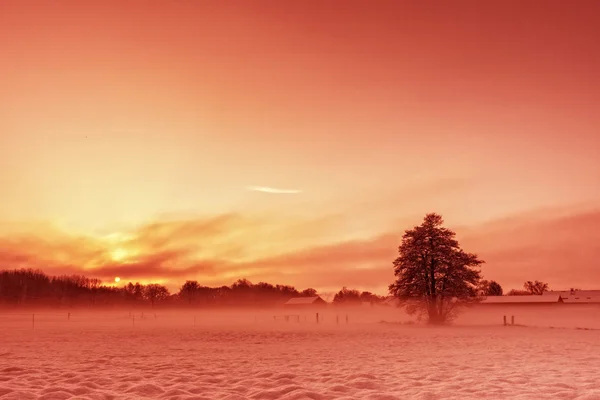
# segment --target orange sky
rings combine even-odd
[[[441,212],[468,249],[485,258],[484,275],[508,287],[519,287],[525,279],[542,279],[557,288],[600,286],[600,269],[600,201],[600,77],[600,5],[595,1],[411,1],[146,1],[0,1],[0,268],[34,266],[51,273],[81,272],[101,278],[165,282],[172,287],[191,277],[209,285],[229,283],[239,277],[333,290],[345,285],[383,292],[392,279],[392,262],[402,233],[429,211]],[[248,190],[254,186],[284,189],[295,193],[270,193]]]

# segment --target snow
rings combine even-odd
[[[286,314],[288,310],[222,312],[158,311],[134,312],[135,322],[128,311],[94,312],[81,310],[72,312],[38,311],[32,327],[32,314],[27,312],[0,312],[0,400],[131,399],[285,399],[360,399],[375,400],[408,399],[600,399],[597,367],[600,363],[600,331],[594,329],[600,308],[516,308],[510,309],[475,309],[466,313],[451,327],[433,327],[395,323],[376,323],[382,320],[409,320],[396,310],[320,310],[321,323],[316,324],[313,313],[301,310],[301,322],[274,322],[272,316]],[[530,326],[501,326],[502,314],[515,315],[516,321]],[[344,322],[348,313],[350,324]]]

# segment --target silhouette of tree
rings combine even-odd
[[[192,281],[188,280],[182,286],[179,291],[179,297],[188,301],[188,304],[192,304],[197,298],[199,294],[200,290],[200,286],[197,281]]]
[[[312,288],[308,288],[299,293],[301,297],[314,297],[318,296],[318,292],[314,289]]]
[[[145,286],[143,291],[143,295],[145,299],[151,302],[152,307],[154,307],[155,303],[166,300],[170,295],[169,291],[165,286],[157,284],[150,284]]]
[[[338,304],[360,304],[361,300],[360,291],[353,289],[348,289],[344,287],[337,293],[336,293],[333,299],[333,303]]]
[[[495,281],[482,280],[479,287],[480,295],[485,296],[499,296],[503,295],[503,289],[500,284],[499,284]]]
[[[524,284],[524,289],[533,295],[543,295],[544,292],[549,290],[549,285],[546,283],[537,280],[533,282],[531,281],[526,281]]]
[[[385,297],[377,295],[367,291],[363,291],[360,295],[360,298],[361,302],[367,303],[376,304],[383,302],[385,299]]]
[[[196,303],[205,307],[243,305],[253,306],[257,305],[266,307],[280,305],[292,297],[301,296],[300,292],[290,285],[275,285],[264,282],[255,285],[244,279],[239,280],[232,285],[213,288],[199,285],[196,281],[186,281],[176,295],[170,296],[166,287],[159,285],[144,285],[130,282],[119,288],[111,286],[104,286],[100,280],[77,275],[49,277],[42,272],[29,269],[19,270],[0,270],[0,305],[20,306],[41,304],[46,305],[85,306],[126,304],[130,306],[143,304],[147,302],[153,305],[159,302],[175,304],[179,302]],[[303,291],[304,295],[317,295],[313,288]]]
[[[399,257],[393,262],[394,270],[397,280],[389,286],[390,294],[398,298],[410,314],[427,315],[429,324],[441,324],[450,320],[455,316],[459,306],[477,300],[477,288],[481,279],[479,267],[483,262],[474,254],[464,252],[460,247],[454,232],[442,226],[444,221],[440,215],[434,213],[426,215],[421,225],[406,231],[403,236],[399,251]]]
[[[512,289],[506,294],[509,296],[519,296],[528,295],[532,295],[532,293],[528,291],[524,290]]]

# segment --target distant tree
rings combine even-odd
[[[479,286],[479,290],[481,295],[484,296],[499,296],[503,295],[503,289],[500,284],[499,284],[495,281],[482,280]]]
[[[314,297],[318,296],[318,294],[316,290],[312,288],[308,288],[299,293],[301,297]]]
[[[358,290],[350,289],[344,287],[337,293],[336,293],[333,299],[333,303],[338,304],[361,303],[360,293]]]
[[[531,281],[526,281],[524,284],[524,289],[529,292],[533,295],[543,295],[544,292],[549,290],[549,285],[546,283],[537,280],[533,282]]]
[[[442,226],[444,221],[440,215],[434,213],[426,215],[421,225],[415,227],[405,232],[399,250],[399,256],[394,262],[394,272],[397,279],[389,288],[390,294],[398,298],[410,314],[427,315],[429,324],[441,324],[450,320],[455,316],[459,306],[477,300],[477,289],[481,279],[479,267],[483,262],[474,254],[464,252],[455,238],[454,232]]]
[[[524,290],[512,289],[506,294],[509,296],[519,296],[528,295],[532,295],[532,293],[528,291]]]
[[[145,286],[143,294],[145,299],[151,302],[152,308],[158,302],[162,301],[166,299],[170,296],[169,290],[165,286],[158,284],[150,284]]]
[[[503,294],[503,289],[500,284],[495,281],[490,281],[486,295],[489,296],[502,296]]]
[[[184,299],[190,304],[195,301],[198,296],[200,289],[200,284],[196,281],[187,280],[180,288],[179,293],[180,298]]]
[[[377,295],[367,291],[363,291],[360,295],[360,298],[361,302],[367,303],[376,304],[383,302],[385,299],[385,297]]]
[[[275,285],[276,288],[283,298],[287,298],[288,299],[294,297],[298,297],[300,294],[296,288],[292,286],[286,285]]]
[[[144,298],[144,294],[145,288],[144,286],[137,282],[133,286],[133,294],[134,300],[141,300]]]

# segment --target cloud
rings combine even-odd
[[[116,276],[120,276],[124,282],[128,280],[166,280],[179,281],[183,279],[196,278],[219,283],[236,279],[239,274],[260,270],[260,266],[251,264],[255,260],[280,253],[293,252],[300,248],[310,248],[337,230],[339,219],[328,216],[309,219],[300,219],[289,216],[270,217],[254,215],[226,214],[211,217],[163,220],[144,225],[128,232],[115,233],[101,237],[74,236],[57,230],[48,229],[37,235],[35,230],[0,234],[0,269],[25,268],[41,269],[51,274],[84,274],[110,281]],[[113,258],[116,251],[119,255],[118,259]]]
[[[302,193],[302,190],[294,189],[283,189],[261,186],[251,186],[247,188],[247,190],[273,194],[297,194]]]
[[[384,293],[387,285],[393,281],[392,265],[404,229],[411,228],[412,224],[390,231],[351,240],[342,240],[344,226],[338,218],[323,217],[311,219],[284,219],[235,214],[228,214],[213,217],[165,220],[145,225],[124,234],[103,238],[73,236],[49,229],[37,234],[23,232],[0,237],[0,268],[38,268],[50,274],[83,274],[110,282],[118,275],[123,281],[161,281],[176,289],[187,279],[196,279],[207,286],[229,284],[239,278],[293,285],[299,288],[311,287],[330,290],[347,286]],[[600,256],[600,210],[575,210],[571,212],[528,213],[471,227],[457,228],[458,237],[465,250],[479,254],[486,262],[482,269],[486,278],[497,280],[507,289],[520,287],[525,280],[545,280],[554,288],[589,287],[600,280],[597,262]],[[110,257],[116,247],[125,257],[116,261]]]

